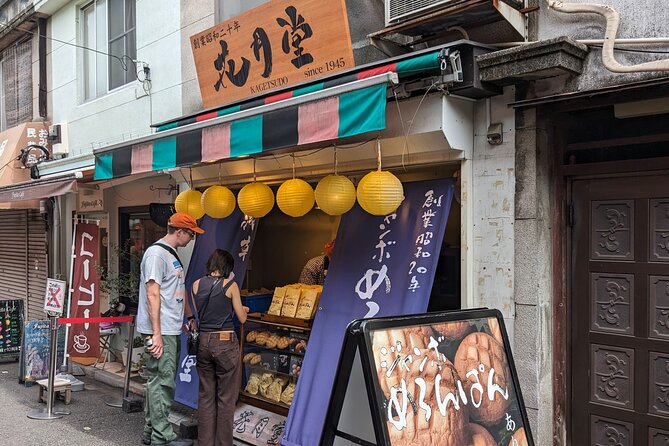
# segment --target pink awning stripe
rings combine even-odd
[[[201,148],[202,162],[212,161],[229,158],[230,156],[230,123],[225,123],[205,128],[202,131]]]
[[[152,142],[146,142],[148,143],[134,145],[132,146],[131,159],[131,173],[134,174],[152,171],[153,146]]]
[[[338,137],[339,122],[339,97],[333,97],[300,105],[298,109],[298,144],[300,145],[328,140],[335,139]]]

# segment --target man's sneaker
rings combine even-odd
[[[144,432],[142,435],[142,443],[147,446],[151,444],[151,434],[148,434]]]

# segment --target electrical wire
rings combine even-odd
[[[648,50],[636,49],[624,48],[614,47],[614,52],[623,52],[634,53],[657,54],[669,54],[669,51],[662,51]],[[602,44],[590,44],[587,46],[596,48],[600,49],[604,48]],[[619,45],[624,45],[624,43],[623,43]]]

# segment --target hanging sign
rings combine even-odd
[[[502,316],[498,310],[484,309],[354,321],[348,327],[330,403],[323,438],[320,445],[334,445],[336,437],[355,438],[390,446],[410,444],[433,445],[488,445],[533,446],[533,440]],[[355,382],[363,382],[368,391],[356,391]],[[365,412],[354,408],[372,408]]]
[[[48,278],[47,280],[46,287],[45,304],[44,309],[47,314],[51,316],[60,316],[63,314],[63,310],[65,299],[66,282],[59,280]]]
[[[236,207],[231,215],[223,219],[215,219],[205,215],[200,221],[200,226],[206,231],[197,237],[188,269],[186,279],[186,289],[190,297],[193,283],[206,274],[206,263],[215,248],[226,250],[231,253],[234,258],[234,279],[240,288],[242,287],[258,226],[258,219],[246,216]],[[197,408],[199,382],[196,370],[196,355],[188,355],[186,345],[186,334],[181,335],[181,353],[177,370],[175,400],[192,408]]]
[[[99,189],[80,187],[78,191],[77,210],[80,213],[95,212],[104,211],[103,190]]]
[[[248,11],[191,37],[191,46],[196,66],[204,108],[210,108],[310,80],[330,75],[336,72],[355,67],[345,4],[345,0],[275,0]]]
[[[357,205],[341,217],[335,248],[309,341],[307,350],[286,425],[286,438],[282,443],[290,446],[319,444],[322,429],[346,327],[353,319],[421,313],[426,311],[452,199],[454,184],[452,179],[404,183],[405,200],[395,212],[386,216],[372,216]]]
[[[75,227],[74,254],[70,310],[70,317],[77,318],[87,318],[99,316],[99,276],[95,266],[99,263],[99,229],[96,224],[78,223]],[[99,355],[99,325],[91,323],[79,325],[74,325],[70,328],[68,338],[68,354],[76,362],[84,364],[93,364]]]

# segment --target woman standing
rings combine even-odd
[[[225,446],[233,444],[233,422],[235,406],[241,382],[240,358],[239,345],[233,326],[233,310],[242,325],[246,320],[249,307],[242,306],[239,289],[231,274],[234,266],[234,260],[231,254],[224,250],[216,249],[207,261],[206,268],[207,275],[194,282],[192,289],[195,309],[199,317],[199,347],[197,355],[197,368],[199,379],[198,412],[198,444],[202,446]],[[190,319],[189,327],[193,328],[194,321]]]

